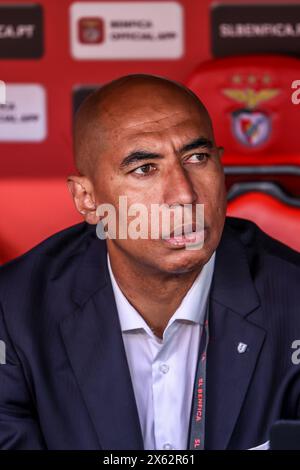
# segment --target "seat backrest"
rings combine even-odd
[[[1,206],[0,231],[0,263],[5,262],[23,253],[54,233],[78,222],[82,221],[73,204],[72,199],[67,187],[65,179],[61,178],[21,179],[6,179],[0,181],[0,202]]]
[[[186,83],[204,103],[211,115],[218,145],[223,145],[225,149],[223,160],[224,165],[300,165],[300,150],[299,127],[300,107],[293,103],[291,97],[297,90],[292,89],[292,84],[296,79],[300,79],[300,60],[288,57],[271,55],[232,57],[214,60],[201,65],[190,76]]]
[[[228,200],[227,215],[243,218],[253,221],[263,230],[268,234],[296,250],[300,252],[300,200],[292,198],[284,194],[280,188],[271,183],[241,183],[232,187],[228,195]]]

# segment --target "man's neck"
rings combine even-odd
[[[110,250],[109,253],[110,264],[115,278],[122,292],[128,300],[144,319],[149,326],[158,337],[162,338],[165,329],[170,319],[180,305],[182,300],[192,285],[201,270],[185,273],[175,274],[171,274],[158,271],[153,272],[134,260],[129,260],[126,256],[122,257]]]

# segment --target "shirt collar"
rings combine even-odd
[[[211,285],[214,270],[215,258],[215,251],[209,260],[203,267],[201,271],[188,291],[177,309],[168,322],[166,329],[176,320],[187,320],[196,323],[203,324],[206,310],[209,292]],[[108,268],[111,280],[117,308],[122,332],[139,329],[143,329],[152,334],[151,330],[146,322],[136,309],[130,303],[119,287],[112,271],[108,251],[107,253],[107,260]]]

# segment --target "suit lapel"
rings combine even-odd
[[[230,234],[230,227],[225,227],[220,245],[217,250],[215,270],[210,299],[209,325],[210,335],[207,364],[207,396],[206,419],[206,449],[224,449],[230,445],[230,439],[239,415],[261,351],[265,335],[265,331],[260,327],[249,321],[247,317],[252,312],[260,308],[259,299],[252,280],[244,248],[235,234]],[[242,344],[247,345],[245,352],[238,352],[243,350]]]
[[[143,449],[143,442],[130,374],[128,366],[114,297],[107,268],[106,251],[106,243],[94,237],[84,257],[82,264],[78,270],[73,293],[73,298],[78,308],[61,323],[61,331],[68,355],[85,403],[97,434],[101,448],[113,450],[120,449]]]
[[[61,331],[68,356],[84,401],[97,434],[101,448],[110,450],[125,449],[137,450],[143,448],[143,442],[135,399],[120,328],[117,310],[107,267],[106,244],[98,239],[93,230],[90,243],[83,257],[81,266],[77,270],[72,297],[74,301],[74,310],[61,322]],[[209,327],[210,333],[207,368],[206,449],[224,449],[230,446],[230,439],[233,432],[255,369],[266,333],[261,327],[249,321],[248,316],[260,307],[259,299],[252,280],[244,246],[226,224],[217,252],[215,269],[210,297]],[[239,343],[247,344],[247,350],[243,353],[237,352]]]

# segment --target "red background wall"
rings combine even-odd
[[[185,22],[185,54],[180,60],[159,60],[135,61],[106,60],[96,61],[88,60],[80,61],[72,59],[70,52],[69,27],[69,7],[72,0],[39,0],[39,4],[44,6],[45,52],[43,58],[36,60],[0,60],[0,78],[6,82],[41,83],[46,87],[48,106],[48,135],[46,140],[40,143],[0,143],[1,158],[0,177],[30,176],[52,176],[65,175],[72,170],[71,143],[72,103],[72,90],[75,85],[104,83],[120,75],[139,72],[159,74],[184,82],[199,63],[211,59],[210,42],[210,23],[209,19],[211,0],[182,0],[178,1],[184,6]],[[261,2],[254,1],[230,0],[230,3],[276,3],[276,1],[265,0]],[[0,4],[28,3],[28,0],[19,0],[15,1],[3,0]],[[289,0],[289,3],[299,3],[299,1]]]

